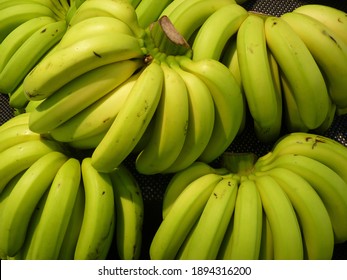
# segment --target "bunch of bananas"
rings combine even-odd
[[[331,259],[335,244],[347,241],[347,179],[345,168],[347,161],[347,149],[338,142],[322,136],[301,132],[287,134],[276,143],[271,152],[259,158],[251,154],[230,155],[226,153],[222,168],[214,168],[204,162],[196,162],[186,169],[176,173],[168,184],[163,201],[162,215],[163,219],[151,243],[150,252],[151,259]]]
[[[345,93],[347,86],[347,81],[344,77],[347,72],[347,28],[346,13],[334,8],[317,4],[303,5],[278,17],[252,12],[247,12],[239,5],[232,4],[223,7],[209,16],[196,33],[191,42],[193,50],[193,59],[198,60],[206,58],[212,58],[220,61],[228,67],[237,79],[242,87],[249,112],[253,120],[255,132],[261,141],[270,143],[275,141],[281,133],[283,124],[288,132],[299,131],[325,132],[331,125],[337,112],[340,116],[346,112],[347,97]]]
[[[0,253],[2,259],[10,258],[15,259],[104,259],[115,250],[119,259],[140,259],[142,239],[142,228],[144,213],[143,201],[140,186],[127,168],[122,165],[111,173],[100,173],[92,166],[90,157],[85,156],[81,159],[75,157],[59,143],[39,134],[30,131],[28,127],[28,113],[15,116],[0,127],[1,159],[0,174],[1,178],[0,195]],[[112,249],[111,244],[115,244],[116,250]]]

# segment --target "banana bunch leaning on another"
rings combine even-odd
[[[240,260],[265,259],[289,260],[300,259],[332,259],[334,244],[346,242],[347,238],[347,179],[345,168],[347,161],[347,148],[334,140],[315,134],[298,132],[285,135],[277,141],[270,152],[258,158],[253,154],[242,154],[224,153],[222,167],[214,168],[203,162],[196,162],[189,167],[175,174],[167,185],[163,200],[162,214],[163,219],[153,238],[150,249],[150,259],[236,259]]]
[[[141,254],[142,236],[142,227],[144,212],[142,194],[139,184],[123,164],[111,173],[100,173],[91,164],[91,159],[85,155],[81,158],[77,158],[74,152],[48,136],[32,132],[28,127],[29,113],[25,113],[16,116],[0,126],[0,155],[1,159],[0,174],[1,178],[0,195],[0,259],[38,259],[42,260],[63,259],[106,259],[110,253],[120,259],[139,259]],[[115,244],[114,250],[111,244]]]

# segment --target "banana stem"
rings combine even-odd
[[[240,175],[247,175],[253,172],[254,168],[254,164],[255,164],[258,158],[256,154],[252,153],[241,153],[225,152],[222,156],[222,158],[221,165],[232,173]]]

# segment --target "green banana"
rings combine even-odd
[[[171,166],[162,172],[167,173],[174,173],[187,167],[200,157],[208,144],[212,134],[215,122],[215,111],[214,102],[210,90],[201,78],[185,70],[179,65],[177,61],[172,61],[168,62],[173,69],[179,73],[183,79],[186,85],[188,93],[189,111],[186,138],[180,153],[176,159],[171,165]]]
[[[49,191],[41,216],[31,240],[31,242],[26,255],[26,259],[49,260],[54,260],[58,258],[61,247],[75,202],[81,179],[80,164],[78,160],[74,158],[70,158],[63,163],[63,164],[56,173],[56,174],[50,187]]]
[[[201,155],[199,156],[199,160],[207,162],[210,162],[214,160],[226,150],[235,138],[241,128],[243,117],[245,113],[243,104],[244,102],[241,90],[237,82],[227,68],[221,63],[212,59],[204,59],[197,61],[192,61],[189,59],[181,59],[179,62],[182,69],[198,76],[207,86],[213,99],[215,110],[215,115],[213,131],[208,143]]]
[[[160,16],[163,11],[173,0],[143,0],[139,2],[139,3],[136,7],[135,11],[138,19],[139,26],[143,28],[146,28],[152,23],[159,19]]]
[[[304,14],[290,12],[282,15],[281,18],[287,22],[301,38],[311,53],[324,75],[330,97],[337,106],[342,108],[347,106],[347,100],[345,92],[347,85],[347,81],[344,77],[344,74],[347,73],[347,43],[343,42],[335,33],[335,32],[327,27],[322,23]]]
[[[189,111],[188,94],[186,85],[181,75],[164,62],[162,62],[161,65],[164,75],[163,91],[154,117],[154,126],[149,140],[136,159],[136,167],[137,171],[143,174],[154,174],[159,173],[171,166],[180,153],[185,142]]]
[[[238,192],[239,180],[231,175],[225,175],[215,186],[203,210],[195,228],[190,238],[190,240],[186,250],[185,257],[187,259],[211,260],[216,259],[218,252],[229,223],[234,211],[236,199]]]
[[[248,260],[254,260],[258,259],[261,245],[263,211],[262,208],[262,204],[259,192],[254,181],[246,178],[242,179],[238,189],[233,218],[233,224],[231,234],[227,236],[228,238],[225,242],[223,254],[219,253],[221,259]]]
[[[3,131],[7,130],[7,129],[17,125],[24,124],[28,124],[29,120],[29,115],[31,114],[25,113],[21,113],[23,114],[19,114],[15,116],[14,116],[8,120],[3,123],[0,127],[0,134],[4,132]]]
[[[312,260],[319,259],[328,260],[332,258],[334,247],[334,233],[330,218],[323,199],[321,199],[320,193],[315,190],[307,180],[284,166],[285,167],[274,168],[265,173],[273,177],[279,184],[281,188],[285,191],[293,205],[299,221],[303,236],[304,250],[305,258]]]
[[[82,140],[96,135],[100,133],[106,133],[107,129],[109,128],[123,106],[125,101],[128,96],[131,89],[135,83],[139,75],[140,74],[134,74],[118,86],[86,108],[69,119],[54,129],[49,132],[50,136],[57,141],[68,142]]]
[[[324,78],[315,60],[303,41],[284,19],[270,16],[265,19],[265,34],[268,47],[278,63],[280,69],[288,81],[294,96],[301,117],[304,124],[310,129],[316,129],[325,119],[329,109],[329,95]]]
[[[9,103],[10,107],[20,110],[22,110],[26,107],[29,102],[24,92],[24,90],[23,83],[20,83],[14,91],[8,94],[9,96]]]
[[[0,222],[0,250],[9,256],[13,256],[20,250],[24,243],[30,218],[36,206],[46,190],[50,188],[52,182],[58,170],[67,159],[65,155],[59,152],[48,152],[47,154],[42,156],[27,169],[16,184],[9,196],[3,209],[2,218]]]
[[[82,224],[74,255],[74,259],[79,260],[92,260],[105,259],[109,251],[114,234],[115,228],[115,213],[114,194],[111,180],[109,174],[98,172],[92,165],[90,157],[85,157],[81,163],[82,177],[85,193],[85,207]]]
[[[46,133],[51,131],[83,110],[113,90],[133,75],[133,74],[142,64],[142,62],[138,60],[126,60],[104,65],[94,69],[76,78],[59,89],[53,94],[48,97],[40,104],[39,104],[31,114],[29,120],[29,126],[31,130],[40,133]]]
[[[132,151],[144,133],[155,112],[161,97],[162,89],[164,80],[164,76],[162,68],[157,62],[154,61],[144,69],[131,90],[128,97],[119,113],[104,137],[92,154],[92,164],[98,171],[107,172],[114,170]]]
[[[33,140],[21,143],[14,145],[0,153],[1,160],[0,167],[0,175],[1,179],[0,186],[0,194],[6,185],[15,175],[24,170],[28,168],[35,162],[40,158],[46,154],[53,151],[58,151],[62,152],[63,150],[62,146],[58,143],[50,140],[40,139],[38,140]]]
[[[142,195],[142,191],[138,182],[132,174],[124,165],[120,165],[116,170],[110,173],[110,175],[113,186],[115,200],[116,214],[116,239],[118,255],[123,260],[137,260],[141,257],[142,241],[142,230],[144,215],[144,204]]]
[[[193,53],[193,60],[197,60],[209,58],[217,60],[220,60],[223,51],[228,42],[237,32],[241,24],[248,16],[247,10],[241,6],[236,4],[230,4],[220,8],[209,16],[197,32],[192,45]]]
[[[263,217],[262,222],[263,220],[262,227],[261,238],[261,242],[259,254],[259,259],[262,260],[273,260],[274,258],[274,246],[273,237],[269,221],[264,211],[263,212]]]
[[[172,206],[170,210],[159,226],[152,240],[149,253],[152,260],[166,260],[175,259],[180,247],[184,241],[195,222],[198,220],[214,188],[218,182],[222,180],[222,176],[215,174],[207,174],[198,178],[189,184],[181,193]]]
[[[261,197],[263,208],[269,221],[273,237],[274,255],[274,260],[302,260],[304,256],[303,247],[302,235],[298,220],[292,204],[287,195],[282,189],[275,179],[268,175],[264,175],[262,176],[252,176],[249,178],[255,180],[255,182]]]
[[[105,65],[126,60],[141,58],[143,55],[139,42],[135,37],[124,34],[118,33],[113,36],[107,33],[103,33],[80,41],[65,48],[54,51],[37,64],[24,80],[24,90],[29,100],[41,100],[51,95],[68,83],[89,71]]]
[[[320,21],[330,29],[334,31],[339,37],[342,40],[347,44],[346,32],[347,30],[347,19],[346,12],[330,6],[318,4],[307,4],[298,7],[292,11],[295,13],[299,13],[307,15]]]
[[[250,14],[241,24],[237,34],[237,53],[242,83],[249,110],[254,122],[255,133],[260,140],[264,142],[269,142],[273,141],[279,136],[281,127],[278,123],[281,116],[278,111],[282,111],[282,103],[278,96],[273,75],[271,70],[269,56],[266,43],[264,23],[264,18],[254,14]],[[259,73],[262,73],[262,78],[258,79]],[[265,102],[266,100],[266,106],[258,106]]]

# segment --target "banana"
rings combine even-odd
[[[89,0],[82,3],[78,8],[74,14],[70,21],[70,25],[74,25],[86,19],[93,17],[103,16],[116,18],[122,21],[127,24],[131,29],[137,38],[141,38],[144,33],[143,29],[140,27],[135,10],[129,1],[123,0]]]
[[[142,0],[130,0],[128,1],[136,10],[136,8]]]
[[[63,86],[85,73],[96,68],[117,62],[139,58],[143,56],[139,41],[135,37],[124,34],[118,33],[113,36],[107,33],[103,33],[77,42],[63,49],[59,49],[46,57],[37,64],[24,80],[24,90],[29,100],[41,100],[51,95]]]
[[[264,19],[256,14],[250,14],[241,24],[237,34],[237,53],[242,83],[249,110],[254,122],[255,133],[260,140],[264,142],[270,142],[275,140],[279,135],[281,126],[277,124],[281,117],[282,103],[278,96],[273,75],[272,74],[265,36]],[[262,79],[258,78],[259,73],[262,73]],[[266,101],[266,106],[259,105]]]
[[[84,20],[73,25],[70,25],[60,42],[55,51],[59,49],[65,48],[79,41],[91,37],[96,35],[94,34],[109,34],[120,33],[132,36],[134,35],[132,31],[127,24],[119,19],[112,17],[101,16],[99,17],[94,17],[88,18]]]
[[[275,179],[268,175],[261,176],[250,176],[250,179],[255,180],[256,185],[260,194],[263,207],[267,217],[268,217],[273,237],[274,255],[274,260],[302,260],[304,256],[303,249],[303,244],[300,227],[293,206],[286,193],[284,192]]]
[[[181,68],[177,61],[170,61],[169,63],[171,67],[181,75],[186,85],[188,93],[189,110],[187,131],[185,141],[179,155],[169,168],[163,171],[165,173],[174,173],[187,167],[200,157],[208,144],[212,134],[215,122],[215,111],[214,102],[210,91],[208,87],[201,78]]]
[[[108,130],[104,131],[95,135],[87,137],[82,139],[76,140],[71,141],[67,143],[70,147],[77,149],[84,150],[92,150],[96,148],[104,137],[107,131]]]
[[[29,126],[31,130],[40,133],[46,133],[51,131],[63,123],[72,118],[77,114],[101,98],[109,93],[133,75],[133,73],[143,64],[138,60],[124,60],[99,67],[88,72],[75,79],[61,88],[52,95],[48,97],[40,104],[36,108],[31,114],[29,120]]]
[[[206,20],[197,32],[196,36],[194,39],[192,47],[193,51],[193,60],[197,60],[209,58],[220,60],[223,51],[228,42],[237,32],[241,24],[248,16],[247,10],[241,6],[236,4],[230,4],[222,7],[211,15]]]
[[[207,162],[210,162],[214,160],[224,152],[230,145],[240,130],[245,112],[243,104],[244,103],[243,96],[241,89],[237,82],[228,69],[221,63],[212,59],[204,59],[197,61],[193,61],[189,59],[181,59],[179,62],[182,69],[191,73],[199,77],[207,86],[213,99],[215,110],[215,114],[213,131],[208,143],[201,155],[199,156],[199,160]]]
[[[271,152],[258,159],[256,165],[265,165],[269,164],[280,155],[289,154],[296,154],[305,156],[318,161],[331,168],[347,183],[347,175],[345,169],[347,162],[347,150],[345,146],[333,139],[320,135],[310,133],[298,132],[294,132],[286,135],[279,139],[275,144]]]
[[[36,206],[46,190],[50,188],[50,186],[58,170],[67,159],[65,155],[59,152],[48,152],[47,154],[41,157],[27,169],[16,184],[8,198],[3,209],[2,218],[0,222],[0,250],[10,256],[14,256],[20,249],[23,246],[29,222],[32,214]]]
[[[299,221],[303,236],[304,249],[305,259],[314,260],[320,259],[324,260],[328,260],[332,258],[334,247],[334,232],[328,212],[322,200],[319,192],[316,192],[309,182],[295,172],[286,167],[273,168],[266,173],[273,177],[279,184],[281,188],[285,191],[293,205]]]
[[[345,73],[347,73],[347,43],[343,42],[335,33],[334,30],[331,30],[322,23],[306,15],[298,13],[289,12],[282,15],[281,18],[288,23],[299,36],[306,45],[320,68],[324,75],[330,97],[337,107],[347,107],[347,100],[345,90],[347,86],[347,82],[344,78]]]
[[[109,174],[98,172],[92,165],[90,157],[85,157],[81,163],[82,177],[85,193],[85,207],[82,224],[74,255],[74,259],[90,260],[105,259],[109,251],[114,234],[115,226],[115,213],[114,194],[111,180]]]
[[[339,114],[339,109],[336,105],[335,102],[334,104],[330,98],[330,105],[328,113],[326,118],[320,126],[313,130],[312,129],[312,133],[314,133],[324,135],[332,126],[335,120],[335,116]]]
[[[84,189],[81,182],[76,195],[76,198],[66,231],[59,253],[58,258],[60,260],[70,260],[74,259],[74,255],[76,246],[80,231],[83,219],[84,209],[85,198]]]
[[[233,219],[233,228],[226,245],[222,259],[250,260],[254,260],[258,259],[261,245],[262,223],[263,215],[262,204],[259,192],[255,183],[253,180],[242,179],[238,189],[234,212]]]
[[[317,4],[307,4],[298,7],[292,11],[295,13],[299,13],[307,15],[321,22],[336,33],[337,36],[347,44],[346,31],[347,33],[347,17],[346,12],[330,6]]]
[[[12,117],[12,118],[9,119],[0,126],[0,134],[1,134],[7,129],[17,125],[24,124],[28,124],[29,120],[29,113],[23,113]]]
[[[6,185],[15,175],[24,170],[28,168],[35,162],[40,158],[46,154],[53,151],[58,151],[62,152],[63,150],[62,146],[59,143],[43,139],[38,140],[34,140],[21,143],[14,145],[0,153],[1,160],[0,167],[0,175],[1,179],[0,186],[0,194]]]
[[[106,133],[107,130],[111,125],[120,110],[123,106],[125,101],[129,94],[139,75],[140,74],[136,73],[122,83],[113,90],[112,90],[104,96],[99,99],[54,129],[50,131],[50,136],[57,141],[68,142],[82,140],[96,135],[100,133]]]
[[[265,34],[268,47],[278,63],[280,69],[287,79],[292,91],[301,117],[304,124],[310,129],[316,129],[325,119],[329,109],[329,95],[324,78],[315,60],[303,41],[284,19],[270,16],[265,19]]]
[[[44,101],[44,100],[33,101],[32,99],[32,101],[28,101],[28,102],[25,107],[25,111],[23,112],[27,113],[30,113],[34,111],[38,105]],[[24,92],[23,93],[24,95]]]
[[[209,16],[222,7],[231,4],[235,4],[235,0],[193,0],[189,1],[183,1],[173,8],[170,13],[165,12],[175,27],[175,28],[188,42],[194,32],[199,29]]]
[[[283,121],[288,132],[307,132],[310,130],[309,129],[303,121],[300,115],[296,101],[291,87],[288,81],[285,76],[281,73],[280,76],[283,98],[284,99],[283,106]]]
[[[10,107],[20,110],[24,110],[22,109],[25,108],[29,102],[24,92],[24,90],[23,83],[20,83],[14,91],[8,94],[9,96],[9,103]]]
[[[167,185],[163,196],[162,211],[162,216],[164,220],[177,198],[188,185],[195,180],[204,175],[211,174],[217,174],[224,175],[228,173],[228,170],[224,168],[214,168],[206,163],[199,161],[195,161],[188,167],[174,174]]]
[[[151,243],[149,253],[152,260],[166,260],[175,259],[180,247],[194,224],[199,218],[214,188],[218,182],[222,180],[222,176],[215,174],[208,174],[198,178],[192,182],[186,187],[175,201],[167,215],[161,223],[154,236]]]
[[[111,181],[112,181],[115,200],[116,214],[116,239],[118,255],[123,260],[137,260],[141,257],[142,239],[142,230],[144,215],[144,204],[142,195],[142,191],[139,184],[133,175],[124,165],[120,165],[116,170],[110,173]]]
[[[163,71],[160,65],[155,61],[144,68],[130,92],[128,97],[119,113],[104,137],[92,154],[92,164],[99,172],[108,172],[114,170],[132,151],[144,133],[156,110],[161,96],[164,79]]]
[[[269,221],[263,209],[263,215],[262,222],[263,220],[262,227],[261,238],[261,242],[259,254],[259,259],[262,260],[273,260],[274,258],[274,247],[273,237]]]
[[[320,162],[309,157],[298,154],[285,154],[278,157],[272,162],[261,167],[261,170],[266,171],[276,167],[286,168],[299,175],[305,179],[312,187],[322,200],[328,212],[334,232],[335,239],[335,243],[340,243],[347,240],[347,226],[345,222],[347,218],[347,183],[332,169]],[[327,246],[329,246],[329,242],[328,233],[325,236]],[[327,220],[323,215],[319,218],[321,224],[323,220]],[[297,186],[293,178],[292,178],[292,185]],[[323,255],[325,259],[330,256]],[[309,198],[313,201],[315,198]],[[328,253],[326,249],[324,253]],[[320,210],[313,210],[318,212]]]
[[[44,16],[42,17],[36,17],[24,22],[15,29],[4,39],[0,45],[0,51],[2,55],[0,57],[0,74],[4,68],[13,55],[30,36],[45,25],[52,22],[55,22],[55,18]]]
[[[159,17],[160,18],[164,16],[167,16],[171,14],[173,10],[174,10],[182,3],[187,1],[184,0],[173,0],[172,2],[165,7]]]
[[[228,226],[230,220],[234,212],[236,199],[238,192],[239,180],[231,175],[225,175],[223,179],[216,184],[203,210],[190,239],[185,256],[186,259],[212,260],[217,258],[217,254]]]
[[[22,81],[30,71],[55,44],[57,44],[64,34],[67,26],[65,20],[49,23],[36,31],[20,46],[7,63],[0,74],[0,91],[7,93],[12,92]]]
[[[9,148],[17,144],[18,144],[29,141],[36,140],[44,139],[44,136],[41,135],[33,132],[29,129],[27,122],[26,124],[21,124],[14,126],[8,128],[0,133],[0,153]]]
[[[23,23],[27,21],[37,17],[46,16],[54,18],[55,16],[51,9],[43,5],[36,3],[30,3],[24,4],[13,5],[6,8],[0,10],[0,20],[1,24],[0,39],[1,44],[5,38],[14,30]]]
[[[146,28],[152,23],[156,21],[160,18],[160,16],[163,11],[173,0],[144,0],[140,1],[135,10],[138,20],[139,27]]]
[[[48,195],[39,221],[34,233],[26,255],[26,259],[49,260],[53,260],[58,259],[60,250],[75,202],[81,179],[80,164],[78,160],[74,158],[69,158],[58,170],[50,187]]]
[[[188,94],[187,88],[183,79],[179,73],[164,62],[162,62],[161,65],[164,75],[164,81],[162,94],[155,114],[154,126],[149,140],[136,159],[136,167],[137,171],[143,174],[154,174],[159,173],[170,167],[177,158],[180,153],[185,142],[189,111]]]

